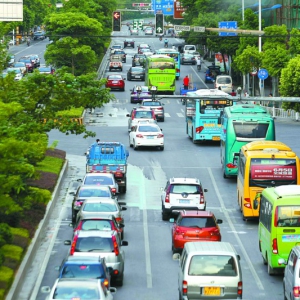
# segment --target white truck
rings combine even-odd
[[[109,67],[109,71],[116,70],[121,70],[122,72],[123,68],[122,61],[122,57],[121,55],[117,55],[116,53],[116,55],[112,54],[110,57]]]

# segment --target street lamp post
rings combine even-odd
[[[156,96],[157,91],[157,87],[155,86],[151,86],[150,90],[152,97],[152,101],[154,101]]]

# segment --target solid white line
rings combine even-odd
[[[145,252],[146,272],[147,284],[147,288],[152,288],[152,283],[151,262],[150,255],[149,234],[148,230],[147,209],[146,205],[145,188],[145,180],[144,176],[141,176],[141,183],[140,188],[141,186],[139,193],[141,201],[140,200],[141,207],[143,211],[143,220],[144,240]]]
[[[242,241],[241,241],[237,232],[238,232],[234,226],[234,225],[231,220],[230,216],[227,210],[226,209],[224,202],[220,193],[218,189],[218,186],[212,172],[211,168],[207,168],[212,182],[219,201],[220,205],[223,210],[223,212],[231,230],[237,241],[243,254],[245,260],[246,260],[250,270],[255,280],[257,285],[260,290],[264,290],[263,284],[262,283],[257,273],[256,272],[254,267],[248,255],[246,250],[243,245]]]

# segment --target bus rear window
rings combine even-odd
[[[149,69],[175,69],[175,64],[171,62],[164,62],[160,61],[162,62],[150,62],[149,67]]]
[[[277,226],[280,227],[300,227],[300,207],[299,205],[296,205],[292,206],[278,206],[277,221]]]
[[[245,122],[233,122],[233,125],[237,141],[238,140],[250,140],[252,141],[256,139],[265,139],[266,137],[269,125],[268,123]]]

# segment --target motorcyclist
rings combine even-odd
[[[27,37],[27,46],[30,46],[30,39],[31,38]]]
[[[168,47],[168,41],[167,37],[164,41],[165,48],[166,47]]]
[[[200,70],[201,70],[201,58],[202,57],[198,56],[196,58],[197,69]]]

